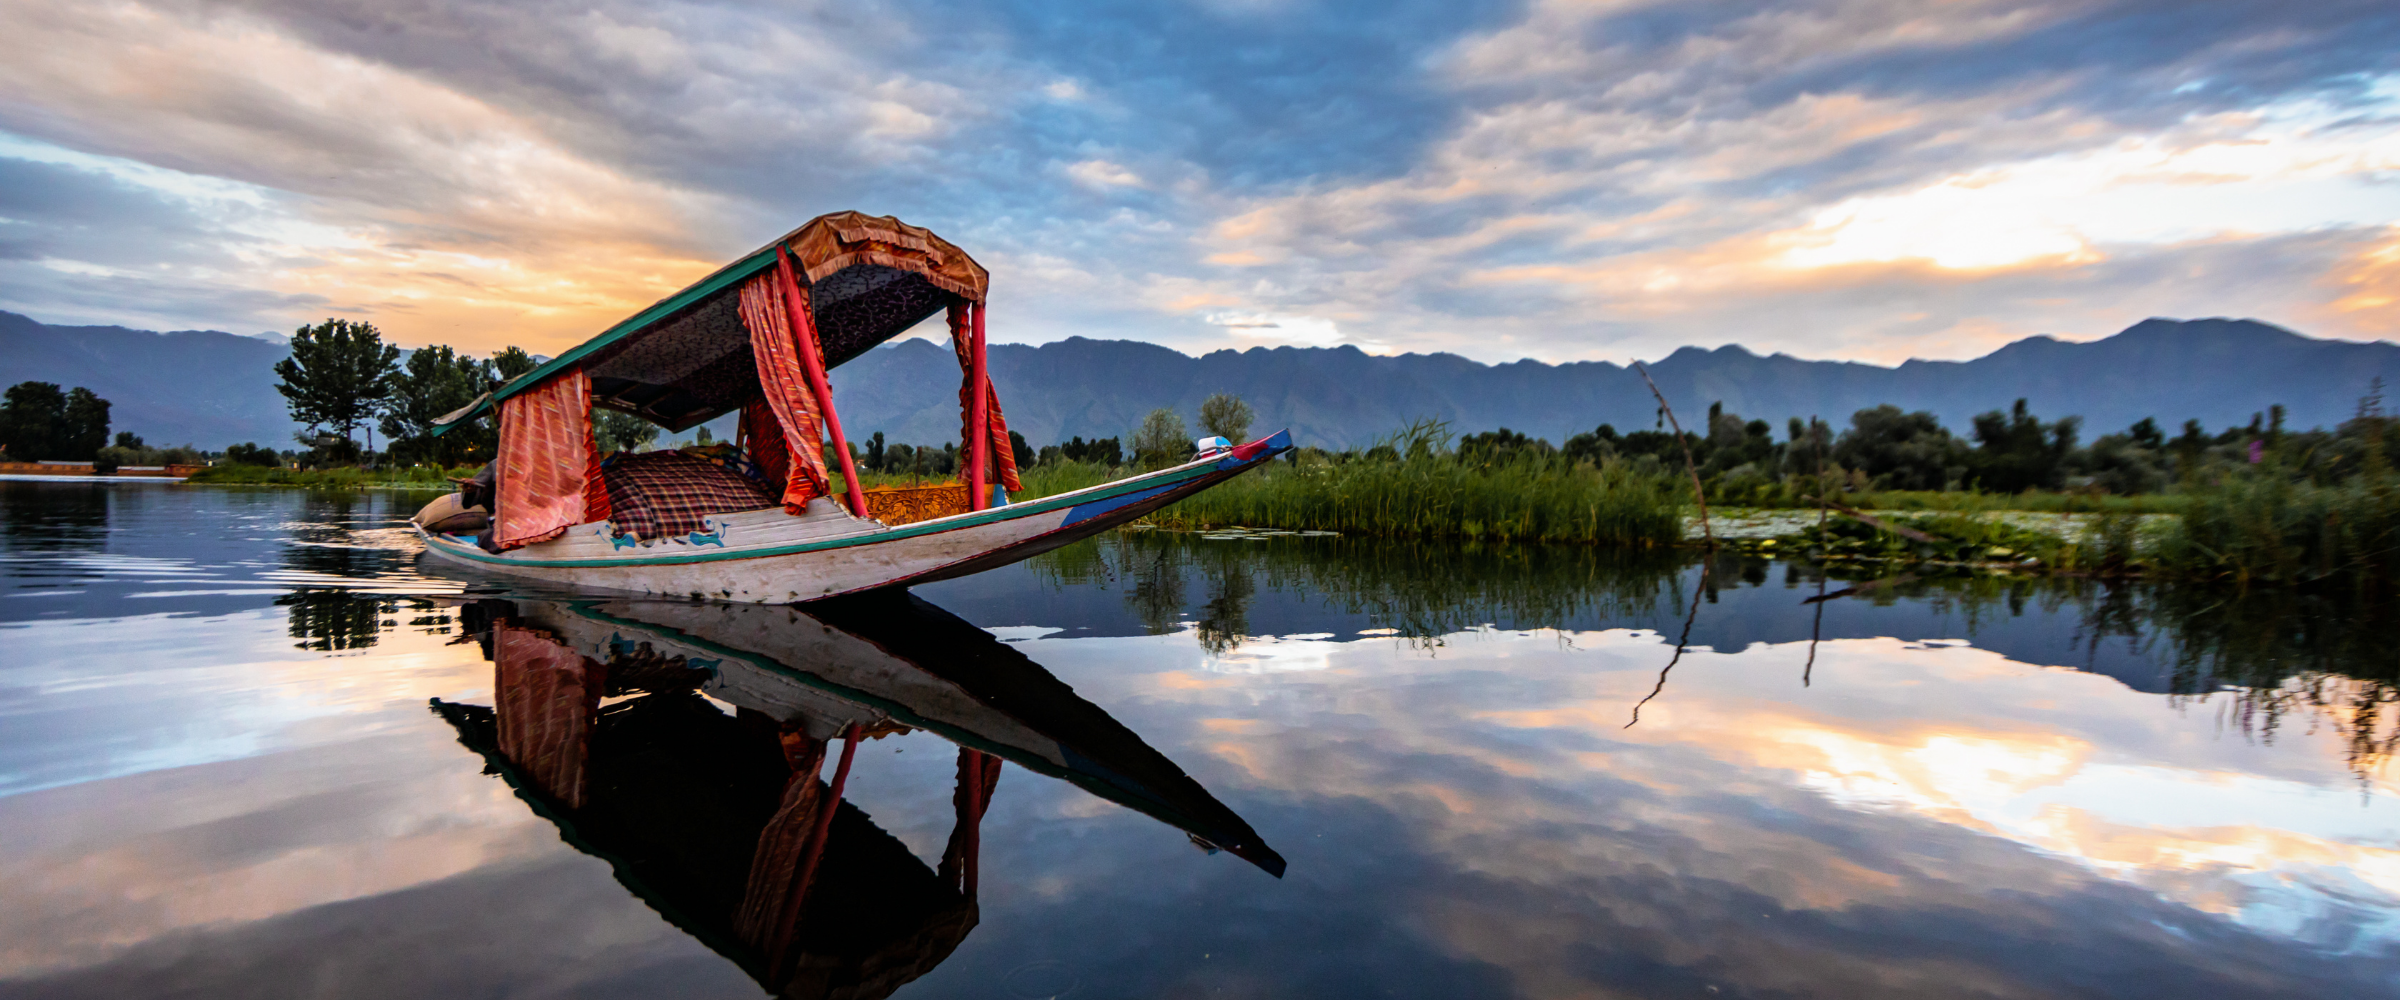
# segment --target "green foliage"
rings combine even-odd
[[[390,393],[383,406],[379,428],[386,437],[388,453],[394,460],[406,463],[430,462],[448,465],[468,464],[488,460],[496,450],[496,433],[487,417],[437,436],[433,432],[435,419],[468,405],[493,384],[494,372],[489,362],[456,352],[446,345],[432,345],[412,352],[401,368],[390,379]]]
[[[622,451],[637,451],[647,447],[657,439],[662,429],[656,425],[640,417],[612,409],[593,408],[593,425],[596,444],[603,453]]]
[[[1166,526],[1195,527],[1218,525],[1321,530],[1388,537],[1459,538],[1646,546],[1672,545],[1680,541],[1682,494],[1671,477],[1641,471],[1621,461],[1596,466],[1528,448],[1502,461],[1482,461],[1435,448],[1425,438],[1402,435],[1369,450],[1287,464],[1268,464],[1159,512],[1152,520]]]
[[[323,432],[335,432],[346,441],[354,436],[356,425],[368,419],[392,391],[399,349],[384,343],[378,330],[370,323],[335,319],[297,329],[291,341],[291,356],[277,362],[273,369],[280,378],[277,390],[286,397],[293,419],[316,432],[302,437],[304,443],[316,444]]]
[[[25,381],[6,389],[4,404],[0,404],[0,447],[10,460],[26,462],[63,458],[65,394],[57,384],[43,382]]]
[[[198,470],[185,481],[189,484],[214,485],[268,485],[339,491],[372,488],[447,490],[454,488],[449,478],[464,478],[475,474],[476,466],[461,466],[447,469],[425,465],[397,469],[371,470],[355,467],[304,470],[226,462]]]
[[[1972,462],[1972,471],[1982,488],[2000,492],[2017,492],[2029,489],[2054,489],[2063,485],[2066,458],[2075,451],[2080,418],[2068,417],[2047,424],[2029,413],[2026,400],[2020,397],[2006,416],[1996,410],[1974,417],[1974,436],[1978,443]]]
[[[1182,418],[1169,408],[1160,408],[1147,414],[1132,440],[1135,463],[1147,467],[1164,467],[1185,461],[1194,451],[1192,439]]]
[[[491,366],[498,379],[502,383],[512,380],[537,368],[540,363],[520,347],[510,346],[494,355],[491,361]]]
[[[1854,412],[1850,427],[1832,444],[1831,459],[1844,468],[1858,471],[1882,488],[1913,490],[1942,490],[1961,479],[1968,467],[1968,448],[1941,426],[1937,417],[1929,411],[1906,413],[1889,404]]]
[[[254,443],[246,442],[229,446],[224,453],[224,459],[233,464],[266,467],[273,467],[283,464],[277,452]]]
[[[54,383],[27,381],[8,388],[0,408],[0,448],[11,461],[37,462],[45,460],[96,461],[101,448],[109,444],[110,403],[82,386],[64,392]]]
[[[2400,492],[2387,477],[2359,478],[2337,485],[2321,486],[2272,475],[2237,477],[2220,486],[2194,492],[2176,527],[2161,540],[2158,563],[2174,575],[2226,579],[2244,583],[2337,583],[2376,589],[2387,588],[2400,564]]]
[[[1200,426],[1205,434],[1223,437],[1237,445],[1247,443],[1249,430],[1255,416],[1250,406],[1238,396],[1220,393],[1209,396],[1201,405],[1199,412]]]
[[[1106,466],[1124,465],[1123,449],[1118,438],[1094,439],[1088,442],[1077,435],[1068,442],[1055,446],[1060,452],[1059,457],[1068,462],[1100,464]]]

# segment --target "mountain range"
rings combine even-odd
[[[1977,412],[2006,408],[2020,396],[2042,417],[2082,416],[2087,439],[2153,416],[2170,431],[2192,417],[2215,431],[2283,403],[2291,427],[2329,426],[2351,417],[2376,376],[2400,387],[2400,345],[2315,339],[2258,321],[2150,319],[2102,340],[2074,343],[2036,335],[1970,361],[1910,361],[1896,367],[1758,355],[1738,346],[1681,349],[1648,367],[1686,427],[1700,425],[1710,404],[1782,427],[1786,417],[1818,415],[1840,426],[1858,409],[1883,403],[1931,411],[1960,433]],[[1557,442],[1605,422],[1625,431],[1655,426],[1658,408],[1636,372],[1608,362],[1483,364],[1450,354],[1369,355],[1353,347],[1223,350],[1196,357],[1148,343],[1074,338],[1042,345],[994,344],[988,360],[1011,426],[1035,443],[1127,435],[1154,407],[1170,406],[1192,421],[1203,398],[1218,391],[1241,395],[1257,411],[1257,432],[1288,426],[1302,443],[1340,447],[1367,443],[1422,416],[1446,420],[1460,433],[1507,427]],[[294,430],[270,369],[287,348],[265,340],[211,331],[145,332],[116,327],[51,326],[0,311],[0,386],[30,379],[89,387],[114,403],[114,425],[158,444],[190,442],[214,449],[241,440],[289,447]],[[958,368],[948,345],[913,338],[884,345],[833,372],[842,421],[855,439],[881,430],[892,441],[938,442],[956,439]]]

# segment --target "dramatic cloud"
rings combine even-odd
[[[2326,336],[2400,336],[2400,18],[2387,5],[1985,0],[1931,6],[1874,0],[1781,3],[1539,2],[1510,6],[1281,2],[1055,5],[335,2],[152,0],[65,6],[0,0],[0,169],[0,305],[48,320],[257,331],[336,314],[372,317],[403,342],[559,349],[813,214],[852,207],[901,215],[950,235],[995,271],[995,335],[1011,340],[1130,336],[1194,351],[1267,342],[1454,351],[1485,360],[1655,357],[1690,342],[1876,360],[1971,356],[2031,332],[2091,339],[2150,315],[2251,315]]]

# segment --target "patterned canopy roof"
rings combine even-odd
[[[472,418],[504,399],[573,366],[591,374],[594,405],[626,411],[677,432],[740,407],[759,392],[747,331],[737,312],[738,291],[744,281],[775,266],[779,246],[791,252],[798,280],[810,289],[811,309],[828,368],[837,366],[905,331],[956,301],[982,302],[988,286],[988,272],[964,252],[932,232],[894,219],[851,211],[823,215],[627,319],[439,422],[442,428]]]

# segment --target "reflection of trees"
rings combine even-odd
[[[1545,627],[1592,612],[1631,616],[1680,605],[1669,584],[1686,560],[1673,552],[1632,552],[1583,546],[1540,546],[1339,538],[1298,538],[1228,543],[1175,532],[1117,533],[1036,558],[1033,570],[1065,586],[1115,578],[1126,587],[1128,603],[1154,632],[1172,632],[1184,608],[1186,571],[1198,571],[1208,582],[1210,604],[1201,611],[1219,624],[1205,626],[1221,637],[1247,634],[1247,616],[1260,592],[1319,602],[1330,610],[1363,615],[1412,639],[1428,640],[1486,623],[1508,628]]]
[[[1124,598],[1151,634],[1166,634],[1174,631],[1181,619],[1184,600],[1183,558],[1180,553],[1164,548],[1135,548],[1124,552],[1122,577],[1130,582]]]
[[[321,651],[336,651],[369,648],[377,643],[381,630],[398,626],[398,619],[386,617],[398,613],[400,602],[394,599],[361,598],[342,591],[303,590],[278,598],[276,603],[289,608],[288,634],[298,641],[297,648]]]
[[[402,627],[402,615],[406,616],[406,626],[431,634],[449,634],[454,621],[449,610],[425,600],[362,596],[342,590],[304,589],[279,597],[275,603],[288,609],[287,632],[300,649],[330,652],[369,648],[377,644],[382,632]]]
[[[1688,594],[1677,577],[1693,571],[1694,554],[1633,552],[1593,547],[1439,543],[1351,538],[1296,538],[1230,543],[1174,532],[1116,533],[1035,559],[1032,569],[1064,585],[1114,579],[1125,586],[1127,602],[1154,634],[1172,632],[1184,615],[1188,573],[1206,582],[1198,639],[1212,651],[1230,650],[1252,631],[1248,621],[1262,593],[1366,618],[1424,644],[1486,623],[1516,629],[1555,626],[1580,619],[1640,619],[1665,624],[1724,591],[1773,586],[1768,561],[1721,552]],[[2239,730],[2270,741],[2296,717],[2339,730],[2362,774],[2400,751],[2400,630],[2400,610],[2389,598],[2264,588],[2247,594],[2229,588],[2070,578],[1980,575],[1887,581],[1836,603],[1917,604],[1968,640],[2029,612],[2062,617],[2087,653],[2113,643],[2165,668],[2167,692],[2183,702],[2216,701]],[[1805,641],[1825,620],[1812,611],[1786,636],[1767,623],[1751,641]],[[1820,578],[1815,566],[1791,561],[1779,582],[1787,591]]]
[[[1249,633],[1248,610],[1257,589],[1245,560],[1237,552],[1226,552],[1234,546],[1220,545],[1217,557],[1206,560],[1203,568],[1208,584],[1209,598],[1202,607],[1197,629],[1200,644],[1212,654],[1223,654],[1235,650]]]
[[[19,551],[44,551],[99,550],[105,546],[110,499],[106,485],[9,482],[0,484],[0,537],[6,538],[11,549]]]

